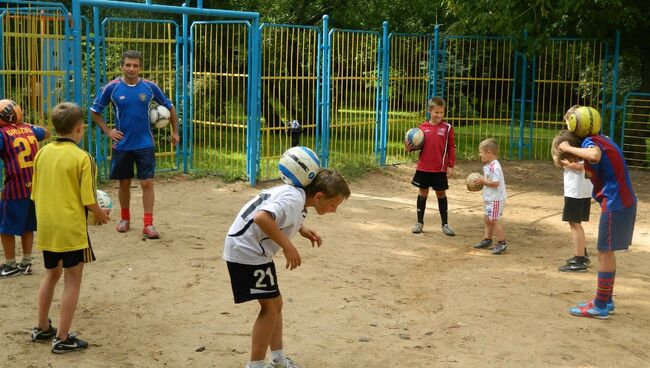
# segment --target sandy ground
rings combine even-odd
[[[568,225],[561,222],[562,198],[562,172],[548,163],[503,162],[509,194],[503,224],[510,244],[507,254],[498,257],[470,247],[483,236],[481,195],[464,189],[463,177],[482,168],[479,162],[460,162],[448,192],[451,224],[459,235],[450,238],[441,233],[435,200],[429,202],[423,235],[410,234],[414,222],[416,189],[409,184],[413,165],[391,167],[350,183],[353,194],[334,215],[309,215],[307,224],[321,233],[325,244],[313,249],[303,237],[296,240],[304,265],[293,272],[278,266],[279,281],[284,297],[285,351],[304,367],[650,367],[650,235],[648,173],[632,175],[640,201],[633,245],[629,252],[619,252],[615,290],[617,313],[605,321],[571,317],[567,308],[594,296],[597,262],[595,257],[588,273],[559,273],[556,268],[572,254]],[[49,344],[31,343],[27,334],[36,321],[37,288],[44,271],[40,254],[36,258],[34,275],[0,280],[0,356],[3,366],[38,367],[243,367],[248,357],[250,331],[259,306],[253,302],[234,306],[225,264],[221,258],[224,235],[240,207],[269,182],[252,189],[244,183],[227,184],[215,179],[188,180],[180,177],[157,180],[156,224],[163,234],[161,240],[142,240],[140,220],[128,234],[115,233],[116,212],[110,226],[90,228],[97,261],[87,266],[73,329],[91,343],[87,351],[59,356],[49,353]],[[599,207],[592,205],[592,221],[585,224],[590,249],[593,254]],[[133,218],[141,219],[141,190],[133,189]],[[56,320],[62,284],[58,285],[52,316]],[[112,182],[105,189],[116,199],[116,185]],[[284,257],[276,255],[276,264],[284,266]]]

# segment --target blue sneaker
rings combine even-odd
[[[584,307],[591,308],[596,305],[595,304],[593,300],[591,300],[586,302],[577,304],[577,307]],[[607,303],[607,309],[610,315],[613,314],[614,314],[615,309],[615,305],[613,301]]]
[[[574,316],[581,317],[595,318],[602,319],[607,319],[609,315],[609,311],[605,308],[601,309],[593,305],[590,307],[587,305],[581,307],[579,306],[570,309],[570,314]]]

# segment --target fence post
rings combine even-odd
[[[432,55],[432,60],[433,66],[430,70],[430,79],[431,77],[430,86],[430,93],[429,98],[439,95],[437,90],[438,72],[438,66],[439,44],[439,31],[440,25],[436,24],[434,28],[434,35]]]
[[[321,151],[320,153],[321,163],[323,167],[329,167],[329,146],[330,108],[330,48],[331,50],[328,26],[328,15],[323,15],[323,43],[321,47],[322,51],[322,91],[321,96],[322,100],[321,107],[322,105],[321,134]]]
[[[389,31],[389,23],[385,20],[383,24],[382,51],[382,63],[381,86],[381,105],[379,131],[379,144],[376,152],[379,153],[379,162],[380,166],[384,166],[386,162],[387,138],[387,131],[389,92],[390,66],[390,41],[388,33]]]
[[[259,20],[259,16],[252,20],[250,31],[249,68],[248,77],[249,75],[249,89],[247,98],[249,107],[248,111],[247,126],[247,169],[250,185],[255,186],[259,170],[260,156],[260,131],[261,127],[260,118],[260,103],[261,93],[260,86],[261,74],[260,70],[261,66],[260,60],[261,48],[261,41],[260,43],[261,32]]]
[[[609,136],[614,138],[614,129],[617,109],[619,108],[616,103],[617,97],[618,69],[618,63],[620,47],[620,40],[621,32],[616,30],[615,41],[615,45],[613,63],[613,67],[611,100],[610,111],[610,129]]]
[[[189,19],[188,15],[184,13],[182,19],[183,24],[182,39],[183,48],[182,59],[182,117],[181,128],[182,126],[182,145],[181,150],[183,158],[183,172],[188,174],[187,146],[188,142],[187,143],[188,121],[189,102],[188,97],[189,86],[188,79],[188,72],[187,68],[189,59],[189,39],[188,35],[189,29]],[[186,3],[182,3],[183,7],[187,6]]]

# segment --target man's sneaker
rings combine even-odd
[[[21,271],[19,269],[16,264],[11,265],[7,264],[3,264],[1,265],[0,266],[0,278],[6,278],[14,276],[20,275]]]
[[[271,360],[268,365],[268,367],[273,368],[300,368],[293,360],[288,357],[286,357],[284,362],[278,362]]]
[[[472,246],[477,249],[487,248],[491,246],[492,244],[492,240],[490,239],[483,239],[483,240]]]
[[[31,275],[32,273],[32,264],[26,264],[21,263],[17,264],[17,266],[18,270],[19,268],[21,274],[26,275]]]
[[[417,234],[422,233],[423,229],[423,223],[417,223],[411,228],[412,233]]]
[[[564,265],[559,267],[558,270],[562,272],[586,272],[587,270],[587,265],[584,263],[568,263]]]
[[[570,314],[574,316],[583,317],[603,319],[607,319],[609,315],[609,312],[607,308],[602,309],[598,308],[595,304],[591,305],[587,305],[581,306],[579,305],[575,307],[570,309]]]
[[[123,233],[127,232],[130,228],[130,222],[131,221],[122,219],[123,220],[120,220],[116,227],[116,230],[121,233]]]
[[[491,249],[491,253],[494,255],[498,255],[502,254],[506,251],[508,246],[506,242],[499,242]]]
[[[578,263],[580,262],[577,256],[574,256],[574,257],[567,259],[566,262],[567,264]],[[588,266],[590,264],[590,260],[588,256],[585,256],[584,259],[583,263]]]
[[[88,342],[78,339],[76,334],[69,334],[65,341],[55,337],[52,341],[52,353],[59,354],[80,350],[88,348]]]
[[[47,330],[43,330],[37,327],[34,327],[31,332],[31,336],[32,342],[49,340],[55,336],[56,336],[57,330],[57,329],[52,326],[51,321],[52,320],[48,319],[48,324],[49,326]]]
[[[580,307],[584,307],[591,308],[595,306],[593,298],[592,300],[582,303],[580,303],[576,306]],[[614,314],[615,312],[615,305],[613,301],[612,299],[612,301],[607,303],[607,309],[610,315]]]
[[[442,225],[442,230],[445,235],[450,236],[455,236],[456,234],[452,228],[447,224],[443,224],[445,225]]]
[[[143,236],[150,239],[158,239],[160,236],[159,232],[156,229],[154,225],[147,225],[143,230]]]

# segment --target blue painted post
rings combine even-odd
[[[251,185],[255,185],[259,171],[261,157],[260,156],[260,148],[261,144],[260,140],[261,122],[260,116],[261,116],[261,51],[261,31],[259,17],[256,17],[252,22],[251,32],[253,33],[252,42],[253,69],[250,75],[251,80],[252,106],[252,129],[253,144],[251,145],[252,151],[252,166]]]
[[[75,61],[82,60],[81,49],[81,5],[79,0],[72,0],[73,26],[72,32],[73,40],[73,60]],[[75,62],[73,65],[74,70],[73,74],[74,78],[74,102],[83,107],[82,90],[82,76],[81,63]]]
[[[526,98],[526,91],[527,57],[525,52],[522,53],[521,68],[521,85],[519,125],[520,130],[519,131],[518,154],[518,160],[523,160],[524,134],[525,108]],[[524,30],[524,41],[527,41],[528,32]]]
[[[316,83],[316,101],[315,118],[316,122],[315,135],[315,152],[320,152],[321,142],[320,143],[321,131],[320,133],[322,122],[322,111],[321,90],[322,86],[321,75],[321,69],[322,63],[321,58],[322,56],[321,47],[323,36],[319,31],[317,41],[317,65],[316,70],[317,74]]]
[[[382,56],[381,97],[382,95],[381,104],[381,117],[379,131],[379,155],[380,153],[379,162],[380,166],[384,166],[386,164],[387,142],[388,116],[389,90],[390,66],[390,39],[388,34],[389,30],[389,23],[386,21],[383,22],[383,39]]]
[[[620,47],[620,40],[621,32],[616,30],[615,42],[615,46],[613,60],[612,92],[611,100],[610,119],[610,129],[609,136],[614,138],[614,130],[615,124],[616,114],[618,107],[616,103],[617,97],[618,69],[618,63]]]
[[[321,163],[323,167],[329,167],[329,139],[330,117],[330,57],[331,47],[330,43],[331,39],[328,28],[328,15],[323,15],[323,30],[322,61],[322,95],[321,93],[322,101],[321,140],[321,149],[320,153]]]
[[[189,106],[188,91],[189,93],[188,84],[188,73],[186,69],[189,59],[189,40],[188,36],[189,30],[189,16],[184,12],[182,21],[183,23],[183,29],[181,37],[183,47],[182,60],[182,91],[181,95],[182,101],[182,120],[181,124],[182,130],[182,142],[183,172],[186,173],[189,171],[187,158],[188,116]],[[186,7],[186,3],[182,3],[182,7]]]
[[[103,47],[103,39],[99,21],[100,17],[100,11],[98,7],[93,7],[93,30],[94,36],[93,40],[94,46],[94,72],[95,88],[96,94],[99,94],[101,90],[101,69],[100,60],[101,58],[100,51]],[[101,149],[101,141],[103,138],[101,128],[97,125],[93,124],[95,133],[95,157],[98,168],[103,168],[105,158],[102,154]]]
[[[513,152],[514,129],[515,117],[515,113],[516,91],[518,66],[518,57],[519,53],[515,50],[514,55],[514,60],[513,64],[514,68],[513,73],[512,91],[511,104],[510,135],[508,151],[508,158],[512,160]]]
[[[430,98],[438,95],[437,87],[438,77],[438,66],[439,44],[439,33],[440,25],[437,24],[434,28],[433,53],[432,57],[433,61],[433,67],[431,71],[430,69],[431,87]]]

